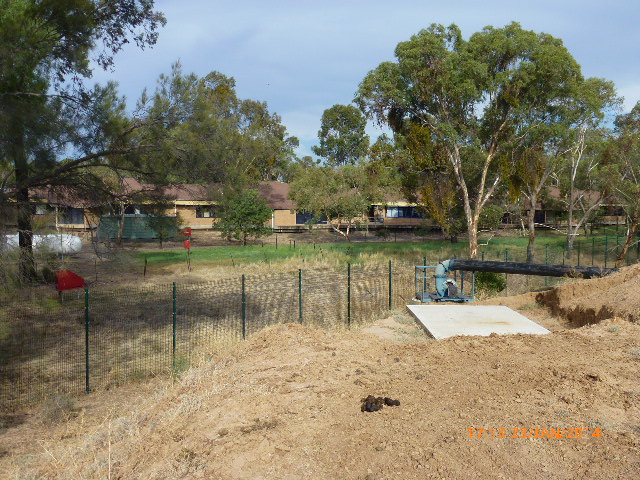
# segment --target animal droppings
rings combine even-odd
[[[392,399],[388,397],[374,397],[372,394],[361,400],[362,404],[361,409],[362,412],[374,412],[380,410],[385,406],[399,406],[401,401]]]

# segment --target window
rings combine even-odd
[[[214,207],[210,205],[200,205],[196,206],[196,218],[212,218],[216,217]]]
[[[422,218],[422,216],[415,207],[404,207],[388,206],[386,209],[386,218]]]
[[[37,215],[45,215],[51,212],[51,208],[47,205],[43,204],[37,204],[39,205],[35,205],[35,209],[34,214]]]
[[[296,224],[299,225],[307,224],[314,219],[314,214],[311,212],[307,212],[302,210],[300,211],[296,211]],[[314,222],[317,224],[326,224],[327,222],[326,216],[322,215]]]
[[[125,205],[124,212],[125,215],[146,215],[146,214],[140,205],[135,205],[127,204],[129,205]]]
[[[66,208],[62,213],[60,223],[64,224],[68,224],[79,225],[84,224],[84,212],[83,208]]]

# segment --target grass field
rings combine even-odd
[[[276,246],[272,244],[244,246],[208,247],[194,246],[191,253],[192,262],[222,265],[233,264],[248,264],[262,262],[275,262],[298,258],[307,260],[329,257],[347,262],[358,263],[371,256],[376,256],[389,258],[418,259],[426,257],[428,262],[435,262],[452,256],[463,257],[468,256],[468,241],[453,243],[447,240],[429,240],[422,241],[330,243],[312,243],[296,244],[294,249],[293,243]],[[592,251],[596,257],[603,257],[606,246],[609,266],[613,263],[617,250],[624,242],[624,237],[607,236],[600,234],[579,238],[576,242],[572,263],[577,263],[580,255],[580,264],[590,264]],[[479,255],[485,255],[487,260],[506,259],[516,261],[525,261],[528,237],[495,237],[487,241],[480,240]],[[548,234],[538,236],[536,240],[536,254],[538,262],[561,263],[565,261],[566,236]],[[162,264],[181,263],[186,260],[186,251],[180,247],[171,249],[139,251],[138,259],[141,263],[145,260],[150,264]],[[601,263],[605,259],[595,258],[595,264]]]

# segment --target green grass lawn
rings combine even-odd
[[[310,259],[315,257],[330,258],[346,262],[359,263],[366,255],[375,255],[391,259],[411,259],[418,262],[426,256],[428,264],[452,257],[468,257],[468,243],[464,241],[453,243],[447,240],[425,240],[410,242],[370,242],[313,244],[283,245],[276,247],[272,245],[209,247],[193,247],[191,254],[192,261],[223,265],[240,263],[273,262],[296,258]],[[481,258],[488,260],[496,260],[525,261],[528,242],[528,237],[494,237],[487,241],[481,239],[479,249]],[[608,236],[606,240],[604,234],[578,238],[575,245],[574,256],[570,263],[576,264],[579,251],[581,265],[590,264],[592,251],[597,263],[602,262],[596,258],[604,257],[604,246],[609,250],[608,259],[611,264],[615,257],[616,245],[624,244],[624,237]],[[565,263],[566,236],[554,234],[537,235],[536,242],[536,260],[540,263]],[[139,253],[140,262],[146,257],[149,264],[165,264],[186,261],[186,249],[168,249],[167,250]]]

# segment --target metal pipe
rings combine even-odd
[[[556,277],[589,278],[606,276],[619,270],[612,268],[584,267],[564,265],[549,265],[507,262],[485,261],[457,259],[451,259],[440,264],[448,270],[462,270],[482,272],[507,273],[529,275],[552,276]]]

